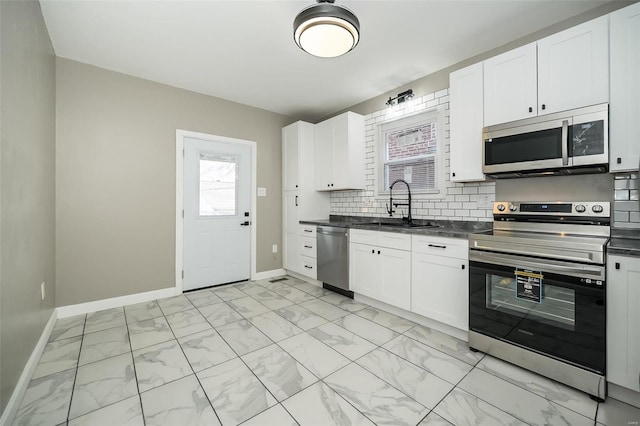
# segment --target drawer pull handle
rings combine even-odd
[[[313,267],[306,265],[303,266],[308,269],[313,269]]]
[[[313,248],[313,247],[308,245],[304,245],[305,248]]]
[[[446,249],[448,247],[445,245],[429,244],[428,243],[428,247],[430,247]]]
[[[310,233],[314,231],[308,229],[304,229],[304,232],[307,232]]]

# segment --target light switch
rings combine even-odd
[[[266,197],[266,187],[258,187],[257,190],[257,195],[260,197]]]

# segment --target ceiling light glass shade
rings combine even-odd
[[[319,0],[318,4],[309,7],[300,12],[294,20],[294,40],[301,49],[315,56],[328,58],[340,56],[352,50],[359,43],[359,22],[356,16],[346,8],[325,1]]]

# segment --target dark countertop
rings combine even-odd
[[[632,256],[633,257],[640,257],[640,230],[621,230],[611,229],[611,238],[606,249],[608,254]]]
[[[432,224],[437,226],[429,227],[407,227],[380,225],[372,222],[392,222],[401,223],[401,219],[382,217],[369,217],[341,216],[331,215],[328,220],[308,220],[298,222],[302,224],[320,225],[376,231],[391,232],[418,235],[429,235],[443,237],[459,238],[466,239],[469,234],[488,230],[492,229],[492,222],[464,221],[428,220],[416,219],[412,222],[419,224]]]

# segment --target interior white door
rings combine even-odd
[[[251,214],[251,147],[246,144],[188,138],[184,138],[184,267],[183,290],[188,290],[232,282],[250,279],[251,239],[250,227],[252,222]]]

